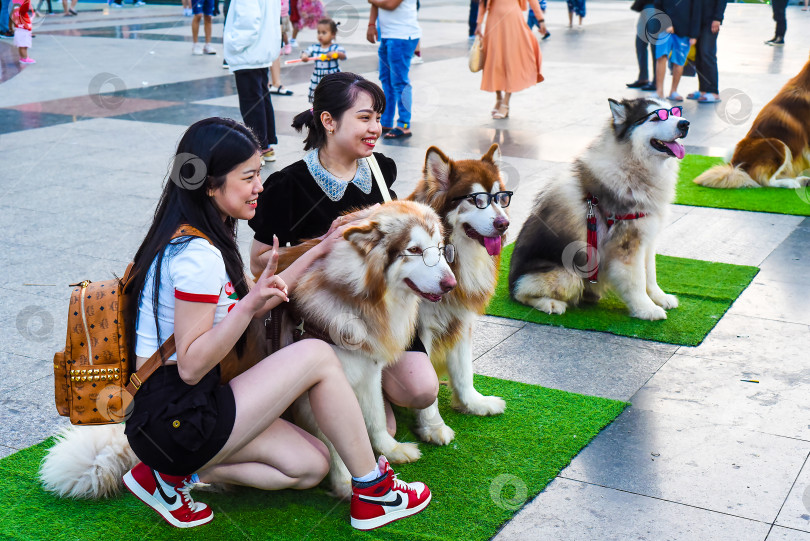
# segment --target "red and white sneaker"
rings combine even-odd
[[[381,456],[378,463],[382,476],[372,481],[364,483],[352,480],[351,517],[351,525],[355,528],[361,530],[371,530],[385,525],[391,522],[416,514],[425,509],[431,500],[431,491],[421,482],[406,483],[397,478],[385,457]]]
[[[213,512],[206,504],[193,501],[189,494],[190,489],[206,484],[191,482],[191,476],[172,476],[160,473],[150,468],[141,462],[123,476],[123,481],[128,490],[150,507],[156,511],[171,525],[180,528],[190,528],[210,522],[213,518]]]

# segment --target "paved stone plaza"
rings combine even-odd
[[[810,312],[806,295],[810,281],[810,220],[792,216],[677,206],[659,244],[662,254],[761,267],[761,271],[699,347],[684,347],[482,316],[476,330],[475,367],[479,373],[581,393],[630,401],[632,405],[597,437],[495,537],[499,540],[549,539],[810,540]],[[40,442],[68,423],[55,415],[51,355],[64,344],[69,283],[121,274],[144,235],[180,133],[197,119],[217,115],[241,119],[233,76],[222,68],[222,18],[214,22],[215,56],[191,56],[189,21],[178,6],[109,9],[106,4],[80,2],[78,17],[47,16],[38,22],[31,55],[38,63],[21,69],[11,39],[0,40],[0,227],[5,233],[0,242],[0,457]],[[565,3],[550,2],[546,18],[552,37],[542,43],[544,83],[513,96],[509,120],[490,120],[493,96],[479,90],[480,76],[467,70],[467,0],[423,0],[420,13],[424,64],[413,67],[414,109],[413,138],[377,146],[398,164],[397,194],[409,194],[419,177],[426,149],[435,144],[455,158],[480,157],[493,141],[501,145],[514,194],[510,238],[515,239],[539,185],[566,172],[571,160],[598,134],[609,116],[607,99],[643,95],[624,86],[637,78],[634,45],[636,16],[627,2],[590,0],[584,28],[568,30]],[[719,40],[720,87],[724,101],[716,107],[686,101],[683,114],[692,124],[686,151],[725,157],[749,128],[758,110],[806,63],[810,42],[810,14],[790,5],[785,48],[762,45],[773,33],[770,5],[729,4]],[[283,83],[296,93],[291,97],[273,97],[279,136],[278,161],[265,167],[267,174],[303,157],[301,138],[289,126],[292,117],[305,108],[311,66],[299,64],[283,67]],[[367,5],[363,0],[332,0],[326,5],[343,22],[338,39],[350,56],[340,67],[376,79],[376,47],[365,41]],[[246,260],[251,231],[243,223],[239,236]],[[683,95],[696,89],[696,79],[684,78],[680,90]],[[316,33],[305,29],[298,42],[311,44]],[[107,93],[126,90],[125,101]]]

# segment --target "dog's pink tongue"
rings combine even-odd
[[[495,237],[485,237],[484,242],[487,253],[492,256],[497,255],[501,252],[502,244],[502,238],[499,236]]]
[[[679,159],[683,159],[685,155],[685,147],[676,141],[672,141],[670,142],[664,142],[668,147],[675,155]]]

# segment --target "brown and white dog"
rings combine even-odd
[[[440,257],[434,266],[425,265],[421,252],[444,245],[444,233],[440,219],[429,206],[409,201],[395,201],[373,209],[367,217],[350,225],[343,235],[347,242],[338,243],[329,254],[313,263],[301,277],[290,295],[296,317],[287,312],[282,323],[282,346],[292,341],[292,330],[303,317],[305,330],[310,330],[330,339],[361,405],[372,446],[392,462],[410,462],[421,456],[415,443],[399,443],[387,433],[381,385],[382,369],[399,359],[411,341],[416,329],[419,305],[422,298],[436,302],[457,284],[447,260]],[[84,498],[104,497],[119,491],[121,476],[137,462],[119,424],[92,427],[71,427],[63,433],[58,444],[50,450],[41,469],[41,478],[47,489],[63,497]],[[351,491],[350,474],[332,446],[318,429],[308,400],[305,395],[294,404],[298,420],[325,441],[331,452],[330,482],[335,496],[348,497]],[[283,268],[318,241],[310,242],[282,253],[279,268]],[[223,367],[223,373],[232,376],[243,371],[260,359],[250,358]]]
[[[439,148],[431,147],[427,152],[422,178],[409,199],[430,205],[441,217],[445,230],[444,242],[455,246],[455,260],[450,264],[457,281],[457,286],[438,303],[422,303],[419,309],[419,335],[438,374],[448,373],[453,392],[452,405],[456,409],[477,415],[494,415],[504,412],[505,402],[499,397],[481,395],[473,386],[472,348],[473,330],[477,317],[483,313],[495,289],[501,250],[509,222],[505,209],[493,198],[483,210],[476,207],[473,194],[493,194],[506,191],[498,169],[500,154],[497,143],[479,160],[450,160]],[[417,411],[415,431],[422,440],[443,445],[454,439],[454,431],[443,422],[435,403],[428,408]]]
[[[312,326],[331,338],[346,375],[358,398],[373,448],[393,462],[411,462],[422,456],[416,444],[398,442],[387,432],[381,382],[382,370],[400,359],[415,333],[420,302],[423,298],[435,303],[456,286],[456,279],[447,261],[437,253],[438,260],[434,266],[427,266],[421,255],[431,247],[435,251],[444,245],[444,231],[438,216],[429,206],[409,201],[392,201],[374,209],[368,217],[351,225],[343,234],[348,242],[337,244],[328,255],[316,261],[302,277],[290,295],[295,311],[305,321],[305,327]],[[330,480],[334,494],[343,497],[351,496],[350,474],[332,446],[318,429],[307,398],[303,397],[296,402],[296,418],[304,427],[320,437],[330,449],[331,461]],[[291,336],[291,320],[282,336]]]
[[[759,113],[747,135],[736,146],[730,163],[715,166],[694,179],[696,184],[716,188],[766,187],[797,188],[807,186],[810,181],[808,174],[810,167],[810,60],[798,75],[789,81]]]

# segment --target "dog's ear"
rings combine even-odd
[[[627,119],[627,112],[625,104],[618,102],[610,97],[608,100],[613,118],[614,125],[618,126],[625,123]]]
[[[361,220],[345,230],[342,237],[349,242],[364,255],[368,255],[371,251],[379,242],[383,235],[378,228],[377,223],[370,220]]]
[[[440,150],[436,146],[432,146],[427,150],[424,169],[424,177],[428,183],[437,186],[440,191],[446,191],[449,187],[451,163],[449,158]]]
[[[492,163],[497,167],[499,166],[502,158],[502,155],[498,143],[493,143],[486,153],[482,156],[481,160],[486,161]]]

